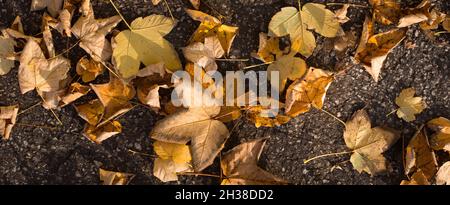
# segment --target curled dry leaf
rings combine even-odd
[[[247,113],[247,118],[254,123],[256,128],[263,127],[271,127],[280,126],[290,121],[291,117],[285,115],[279,114],[278,113],[275,117],[274,115],[270,113],[270,108],[269,108],[259,105],[256,106],[252,106],[248,108]]]
[[[168,88],[171,83],[171,73],[165,67],[164,63],[159,63],[157,64],[152,64],[139,71],[137,76],[140,77],[135,80],[135,84],[137,87],[137,95],[140,102],[144,104],[148,105],[155,111],[159,111],[161,107],[160,102],[159,88]]]
[[[420,113],[424,110],[426,106],[425,102],[423,102],[421,97],[414,97],[415,93],[415,92],[414,88],[409,88],[402,90],[400,94],[395,100],[395,102],[399,107],[397,111],[397,116],[408,122],[414,121],[415,119],[415,115]]]
[[[429,20],[431,17],[430,12],[431,2],[428,0],[423,0],[419,5],[414,8],[410,9],[405,9],[407,10],[403,12],[406,14],[402,17],[400,19],[397,27],[405,27],[418,23]]]
[[[400,28],[381,33],[368,37],[367,41],[364,46],[361,46],[363,39],[367,37],[364,32],[359,46],[355,57],[355,60],[363,65],[368,73],[372,76],[375,81],[378,82],[380,73],[384,62],[390,52],[394,48],[405,38],[407,29],[403,28]],[[365,26],[370,27],[367,29],[372,29],[373,24],[368,22]],[[367,31],[366,33],[371,33],[371,31]],[[370,18],[369,20],[365,21],[370,22]]]
[[[442,185],[447,184],[445,185],[450,185],[450,162],[446,162],[440,167],[436,175],[436,184],[438,185]]]
[[[102,183],[102,185],[128,185],[130,181],[134,178],[135,175],[133,174],[118,172],[111,171],[105,170],[100,168],[99,171],[100,180]]]
[[[280,49],[280,38],[276,37],[269,37],[264,33],[260,33],[259,36],[259,43],[258,52],[256,53],[252,53],[252,56],[264,62],[272,62],[281,57],[284,53],[285,52]]]
[[[450,120],[447,119],[442,117],[440,117],[432,120],[427,123],[427,126],[435,131],[435,133],[431,136],[430,143],[431,147],[435,150],[444,150],[448,152],[450,152]]]
[[[346,128],[343,135],[347,147],[353,151],[350,161],[355,169],[359,172],[366,172],[371,175],[376,175],[382,172],[386,171],[386,160],[382,153],[388,150],[398,139],[400,136],[390,129],[389,128],[377,127],[372,128],[369,116],[366,111],[362,109],[355,112],[350,120],[346,122]]]
[[[92,58],[82,57],[78,62],[76,67],[76,71],[78,75],[80,75],[83,82],[90,82],[96,79],[96,77],[102,74],[105,69],[105,68],[101,63],[97,62],[93,59]]]
[[[193,19],[197,21],[202,22],[201,23],[195,32],[192,36],[190,40],[190,44],[194,42],[205,42],[205,39],[210,36],[216,36],[219,40],[223,50],[227,55],[229,52],[239,27],[235,27],[222,24],[222,22],[216,18],[205,13],[198,11],[194,10],[186,9],[187,14]]]
[[[96,99],[93,100],[87,103],[81,105],[75,106],[79,116],[89,123],[89,124],[94,126],[100,123],[104,113],[105,109],[100,100]]]
[[[298,11],[295,7],[283,7],[280,12],[276,13],[272,18],[269,24],[269,35],[271,36],[280,37],[288,35],[290,36],[292,50],[301,54],[306,57],[311,56],[316,45],[314,34],[310,30],[314,30],[323,36],[328,37],[334,37],[338,35],[342,32],[338,19],[333,12],[325,8],[325,5],[313,3],[308,3],[303,6],[302,11]]]
[[[70,61],[62,57],[58,57],[47,60],[37,42],[31,39],[29,39],[20,57],[20,64],[18,76],[19,76],[19,82],[21,93],[24,94],[32,90],[36,89],[39,93],[57,91],[61,89],[60,85],[62,81],[66,80],[68,72],[70,68]]]
[[[275,176],[259,167],[257,164],[261,155],[267,140],[267,138],[263,138],[240,144],[224,154],[221,161],[221,165],[222,171],[225,177],[222,182],[222,185],[276,185],[287,184],[287,182]]]
[[[312,106],[318,109],[322,108],[325,98],[327,90],[333,80],[333,76],[330,72],[315,68],[311,68],[306,75],[304,79],[299,79],[289,86],[286,95],[286,108],[285,110],[286,114],[292,117],[298,116],[298,115],[309,111]]]
[[[110,74],[110,82],[105,84],[96,84],[98,85],[91,84],[92,88],[99,98],[105,108],[105,115],[104,117],[106,121],[128,111],[133,107],[129,101],[134,97],[136,93],[135,88],[127,84],[120,79],[117,78]]]
[[[285,87],[286,84],[288,79],[293,81],[298,79],[304,76],[308,68],[306,63],[303,59],[298,57],[294,57],[294,55],[287,55],[279,58],[273,63],[269,65],[267,69],[269,81],[270,79],[271,81],[273,72],[278,72],[279,75],[275,75],[275,76],[280,78],[275,82],[279,82],[279,85],[271,85],[273,86],[277,86],[278,87],[280,92],[284,91]]]
[[[47,25],[57,30],[59,33],[68,37],[71,37],[72,32],[71,29],[71,23],[74,11],[75,11],[75,6],[69,1],[64,1],[64,4],[63,9],[59,14],[58,19],[53,18],[53,17],[48,15],[44,15],[44,19],[43,19],[46,23]]]
[[[376,21],[385,25],[389,25],[392,24],[397,23],[400,17],[401,12],[401,8],[399,2],[396,0],[369,0],[369,3],[372,5],[373,9],[373,14],[374,18]]]
[[[59,13],[60,12],[63,5],[63,0],[33,0],[31,4],[31,11],[42,10],[42,9],[47,8],[48,12],[54,17],[56,17]]]
[[[348,9],[351,6],[348,4],[344,4],[341,9],[337,10],[334,12],[337,19],[339,23],[343,24],[349,21],[351,19],[347,17]]]
[[[98,144],[107,139],[122,132],[122,126],[119,121],[108,121],[99,126],[93,126],[89,124],[86,124],[84,129],[83,131],[83,135],[90,140]]]
[[[14,56],[14,47],[16,44],[14,40],[12,38],[0,36],[0,75],[4,75],[8,73],[13,67],[14,69],[14,60],[9,58]]]
[[[438,28],[439,24],[443,22],[446,18],[446,14],[443,13],[435,9],[433,9],[430,13],[428,20],[420,23],[420,27],[424,30],[433,30]]]
[[[191,108],[188,110],[181,111],[167,117],[157,123],[150,134],[153,139],[164,142],[181,144],[185,144],[191,141],[190,148],[192,156],[194,169],[196,172],[201,171],[213,163],[213,161],[222,149],[229,134],[227,127],[221,122],[212,118],[220,112],[220,107],[207,107],[203,108]]]
[[[92,8],[93,7],[89,6],[89,12],[85,15],[81,16],[73,26],[72,28],[72,32],[80,41],[79,46],[85,50],[91,57],[97,61],[105,61],[109,60],[112,54],[112,50],[110,42],[104,37],[121,21],[120,16],[114,16],[104,19],[95,19],[94,13]]]
[[[192,62],[197,64],[203,68],[207,71],[213,71],[218,69],[215,59],[221,58],[225,53],[223,49],[217,36],[210,36],[205,38],[204,43],[199,42],[195,42],[189,45],[183,49],[183,53],[186,59]]]
[[[63,88],[59,90],[50,92],[39,92],[44,101],[43,103],[43,107],[47,109],[52,109],[61,108],[75,101],[81,97],[85,95],[91,90],[89,86],[82,85],[78,83],[72,83],[69,87],[63,86],[62,85]],[[68,82],[64,82],[65,85]]]
[[[14,105],[16,106],[0,106],[0,134],[4,140],[8,140],[10,137],[11,132],[13,127],[16,122],[17,115],[19,110],[19,105]]]
[[[418,171],[414,173],[411,177],[411,180],[402,180],[401,184],[399,185],[430,185],[430,183],[422,171],[419,169]]]
[[[120,73],[123,78],[133,78],[138,73],[141,62],[146,66],[158,63],[163,62],[168,69],[172,71],[176,71],[182,68],[178,55],[171,43],[164,38],[173,28],[176,23],[170,18],[160,15],[151,15],[144,18],[136,18],[131,24],[131,28],[134,30],[126,30],[121,32],[114,38],[116,43],[113,53],[114,60]],[[150,51],[158,51],[156,52],[148,52]]]
[[[193,170],[190,164],[191,156],[188,145],[169,143],[157,141],[153,143],[155,153],[159,156],[154,160],[153,175],[159,179],[164,182],[174,181],[178,181],[177,172],[188,172]]]
[[[429,144],[428,139],[424,132],[424,129],[420,128],[420,130],[416,132],[415,136],[411,140],[406,148],[405,159],[405,166],[404,170],[406,175],[411,175],[411,174],[420,170],[422,171],[428,181],[430,181],[437,171],[437,166],[438,166],[435,154],[431,148]]]

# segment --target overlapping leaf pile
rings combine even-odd
[[[220,156],[221,184],[286,184],[287,182],[260,168],[258,162],[268,138],[258,139],[240,144],[222,155],[222,151],[232,132],[225,124],[245,117],[257,126],[273,127],[287,123],[290,119],[306,113],[313,109],[322,110],[328,89],[334,80],[334,72],[308,66],[308,58],[315,52],[317,35],[334,39],[336,51],[342,51],[355,45],[355,37],[340,26],[350,20],[346,15],[350,5],[344,5],[340,10],[332,11],[322,4],[308,3],[294,7],[285,7],[273,16],[268,26],[268,33],[260,33],[259,48],[252,56],[268,65],[267,72],[278,71],[280,82],[270,84],[286,95],[282,99],[279,115],[271,115],[267,103],[275,99],[259,97],[256,103],[247,102],[242,106],[221,106],[206,103],[215,101],[211,95],[200,105],[187,102],[182,108],[160,97],[160,89],[171,89],[175,94],[187,96],[199,89],[204,89],[216,83],[206,72],[220,70],[216,60],[228,56],[239,28],[224,23],[221,19],[199,11],[200,0],[189,0],[196,10],[186,9],[186,13],[199,24],[188,43],[182,50],[186,62],[184,68],[192,77],[191,81],[199,81],[204,87],[193,88],[180,81],[171,81],[172,73],[184,69],[175,47],[165,38],[177,24],[176,20],[162,15],[152,15],[134,19],[126,30],[119,31],[114,28],[125,19],[119,15],[103,19],[96,18],[90,0],[32,0],[32,10],[48,9],[43,15],[42,38],[25,34],[19,16],[10,28],[3,30],[0,39],[0,76],[14,68],[14,60],[20,61],[18,76],[22,94],[35,90],[43,100],[42,104],[47,110],[59,109],[75,101],[92,90],[98,98],[75,106],[80,117],[86,121],[83,134],[88,139],[99,144],[122,131],[122,126],[118,118],[130,110],[137,104],[145,105],[155,112],[166,117],[157,123],[149,135],[154,140],[153,149],[157,156],[154,160],[153,175],[164,182],[177,181],[180,174],[200,174]],[[419,24],[421,29],[429,32],[438,28],[441,23],[443,28],[449,30],[449,17],[433,8],[429,1],[425,0],[415,8],[402,9],[396,0],[368,0],[373,9],[372,16],[365,18],[362,34],[354,58],[356,63],[362,64],[375,81],[379,81],[383,64],[389,53],[404,39],[409,26]],[[450,161],[443,164],[439,170],[434,150],[450,151],[450,122],[444,118],[436,118],[427,124],[430,130],[434,131],[429,143],[425,128],[421,128],[409,143],[405,153],[405,174],[410,179],[401,184],[431,184],[433,179],[438,184],[449,184]],[[387,127],[372,127],[369,116],[365,110],[359,110],[347,121],[343,135],[344,141],[351,153],[350,162],[357,171],[376,175],[386,171],[387,163],[383,155],[401,136]],[[78,60],[75,70],[78,76],[74,78],[70,76],[71,62],[63,56],[66,52],[56,53],[51,29],[55,29],[63,36],[78,38],[76,45],[83,49],[87,55]],[[415,89],[409,88],[402,91],[394,102],[400,107],[396,110],[398,117],[408,122],[415,120],[415,116],[423,111],[426,106],[421,97],[414,97]],[[9,138],[17,117],[18,106],[0,107],[0,133],[5,139]],[[100,179],[105,185],[127,185],[135,175],[99,169]],[[384,25],[397,25],[394,29],[375,34],[375,22]],[[110,81],[104,84],[91,84],[99,76],[104,75],[107,69]],[[212,96],[228,92],[213,85]],[[282,48],[281,40],[287,36],[290,44]],[[233,96],[238,100],[254,93],[249,92],[242,96]],[[81,16],[71,25],[76,12]],[[152,0],[153,5],[158,5],[161,0]],[[138,102],[133,101],[137,95]],[[269,77],[270,83],[275,81]]]

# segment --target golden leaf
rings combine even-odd
[[[120,74],[125,78],[133,78],[138,73],[141,63],[147,66],[153,64],[163,62],[169,70],[176,71],[182,68],[182,66],[177,53],[172,44],[164,38],[173,28],[176,23],[170,18],[160,15],[151,15],[144,18],[141,17],[134,20],[131,24],[132,30],[126,30],[121,32],[115,37],[116,45],[113,52],[113,56]]]
[[[220,112],[215,118],[215,119],[225,123],[226,122],[230,122],[240,118],[241,116],[241,111],[239,107],[233,106],[222,106],[220,110]]]
[[[376,21],[385,25],[389,25],[395,23],[397,23],[400,17],[401,11],[400,5],[397,0],[369,0],[369,3],[372,5],[373,9],[373,14],[374,18]]]
[[[420,170],[421,170],[427,179],[427,180],[431,180],[437,171],[437,163],[435,154],[430,147],[427,137],[424,133],[424,130],[421,128],[419,129],[411,140],[406,148],[405,159],[405,166],[404,170],[406,175],[409,175]]]
[[[290,121],[291,117],[285,115],[279,114],[275,116],[271,115],[270,112],[271,111],[266,107],[258,105],[256,106],[252,106],[248,108],[248,111],[247,118],[254,123],[256,128],[263,127],[271,127],[280,126]]]
[[[400,185],[430,185],[430,183],[422,171],[419,169],[418,171],[414,173],[411,177],[411,180],[402,180],[402,181]]]
[[[284,54],[284,51],[280,50],[280,46],[279,44],[280,38],[276,37],[269,37],[264,33],[260,33],[259,36],[259,44],[258,51],[256,54],[252,54],[253,56],[254,57],[264,62],[272,62],[276,59],[280,57]]]
[[[153,175],[159,179],[164,182],[173,181],[178,181],[177,172],[188,172],[193,170],[190,165],[191,157],[188,145],[169,143],[157,141],[153,143],[154,150],[158,157],[154,162]]]
[[[382,154],[382,153],[386,151],[398,140],[399,136],[390,129],[381,127],[372,128],[371,125],[370,119],[366,111],[362,109],[354,113],[351,119],[346,122],[346,128],[343,135],[347,147],[353,151],[350,161],[355,169],[359,172],[367,172],[368,174],[375,175],[380,173],[386,170],[386,160]]]
[[[89,59],[84,56],[79,60],[77,64],[76,69],[77,74],[81,76],[83,82],[90,82],[96,79],[96,77],[102,74],[105,68],[104,67],[101,63],[97,62],[91,58]]]
[[[276,185],[287,184],[287,182],[275,176],[259,167],[257,164],[261,155],[267,140],[267,138],[262,138],[240,144],[224,154],[221,161],[221,165],[222,171],[225,177],[222,182],[222,185]]]
[[[99,168],[100,181],[102,182],[102,185],[128,185],[130,181],[134,178],[135,175],[133,174],[118,172],[110,171]]]
[[[75,107],[77,111],[79,116],[89,123],[89,124],[94,126],[100,123],[101,120],[103,116],[105,109],[100,100],[96,99],[89,101],[89,102]]]
[[[122,127],[119,121],[108,121],[107,122],[100,126],[93,126],[89,124],[86,124],[84,129],[83,131],[83,135],[90,140],[98,144],[107,139],[122,132]]]
[[[211,36],[215,36],[218,38],[223,50],[227,55],[229,52],[239,27],[235,27],[222,24],[222,22],[216,18],[205,13],[198,11],[194,10],[186,9],[187,14],[193,19],[197,21],[202,22],[201,23],[190,39],[190,44],[194,42],[204,42],[207,37]]]
[[[361,43],[359,48],[357,49],[361,51],[357,53],[355,57],[356,61],[363,64],[366,70],[373,78],[378,83],[380,73],[384,62],[390,52],[394,48],[405,38],[407,29],[403,28],[400,29],[396,29],[374,35],[369,37],[365,46],[361,47]]]
[[[14,105],[16,106],[0,106],[0,134],[3,138],[4,140],[8,140],[10,137],[11,132],[16,122],[17,115],[19,110],[19,105]]]
[[[269,65],[267,69],[269,80],[271,80],[271,73],[275,71],[279,72],[279,85],[273,85],[271,86],[276,86],[278,87],[280,92],[284,91],[286,83],[288,79],[293,81],[298,79],[304,76],[307,70],[307,66],[305,61],[301,58],[297,57],[294,57],[294,55],[287,55],[279,58],[273,63]]]
[[[298,115],[309,111],[312,106],[318,109],[322,108],[325,98],[327,90],[333,80],[333,77],[331,73],[320,69],[315,68],[311,68],[306,75],[304,79],[299,79],[289,86],[286,95],[286,114],[292,117],[298,116]]]
[[[415,119],[415,115],[420,113],[424,110],[426,106],[425,102],[423,102],[421,97],[414,97],[415,93],[415,92],[414,88],[409,88],[402,90],[400,94],[395,100],[395,102],[399,107],[397,111],[397,115],[398,117],[403,119],[408,122],[414,121]]]

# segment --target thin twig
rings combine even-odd
[[[399,109],[396,109],[392,111],[385,116],[385,117],[389,117],[389,116],[394,113]]]
[[[55,56],[48,59],[49,60],[55,59],[69,52],[70,52],[70,50],[74,49],[81,41],[81,37],[76,43],[72,45],[72,46],[61,53]]]
[[[145,156],[152,158],[157,158],[157,156],[153,155],[140,152],[129,149],[128,148],[128,152],[129,152],[133,154],[137,154]]]
[[[15,125],[28,127],[43,128],[48,129],[55,130],[59,129],[57,127],[53,127],[41,125],[36,125],[21,123],[15,123]]]
[[[443,34],[449,34],[450,32],[448,31],[442,31],[434,33],[435,37],[436,36]]]
[[[62,122],[53,110],[54,109],[49,108],[51,109],[49,109],[53,115],[59,123],[60,125],[64,125],[63,124]],[[40,95],[39,95],[45,104],[46,100]]]
[[[121,18],[130,30],[134,30],[132,28],[128,23],[121,13],[119,9],[117,7],[112,0],[109,0],[110,2],[113,6],[116,11]]]
[[[335,156],[347,154],[353,153],[353,151],[345,151],[343,152],[333,153],[325,154],[317,156],[314,157],[306,160],[304,160],[304,164],[306,164],[314,160],[330,156]]]

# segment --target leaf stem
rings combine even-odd
[[[396,109],[392,111],[385,116],[385,117],[389,117],[389,116],[394,113],[399,109]]]
[[[133,149],[128,149],[128,153],[129,152],[133,154],[137,154],[145,156],[152,158],[157,158],[157,156],[153,155],[140,152],[132,150]]]
[[[173,22],[175,22],[175,19],[173,15],[169,5],[167,1],[165,0],[164,1],[164,3],[168,10]]]
[[[26,109],[21,111],[21,112],[18,113],[18,116],[36,107],[42,104],[42,102],[39,102],[35,104]]]
[[[199,173],[193,172],[178,172],[177,175],[195,176],[204,176],[208,177],[221,178],[221,176],[212,174]]]
[[[332,114],[327,111],[322,109],[317,109],[323,112],[337,120],[339,122],[345,127],[346,127],[346,123],[342,120],[336,116]]]
[[[330,153],[317,156],[314,157],[306,160],[304,160],[304,164],[306,164],[314,160],[330,156],[337,156],[347,154],[353,153],[353,151],[343,151],[345,152]]]
[[[121,13],[117,7],[112,0],[109,0],[110,2],[113,6],[116,11],[121,18],[130,30],[133,30],[126,20]]]
[[[370,8],[367,6],[355,4],[343,3],[328,3],[325,5],[329,6],[333,6],[344,5],[348,5],[352,7],[365,8]]]
[[[262,64],[257,64],[249,66],[247,66],[241,69],[245,69],[243,70],[248,69],[258,67],[260,66],[272,64],[274,61],[269,61],[271,62],[260,63]]]
[[[438,36],[442,34],[450,34],[450,31],[442,31],[434,33],[435,36]]]
[[[248,59],[214,59],[217,61],[233,62],[245,62],[250,60]]]
[[[69,52],[73,49],[80,43],[82,39],[80,38],[78,41],[69,48],[65,50],[61,53],[55,56],[48,59],[49,60],[55,59]]]

